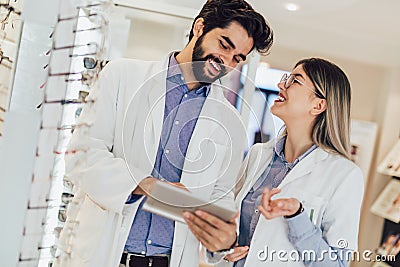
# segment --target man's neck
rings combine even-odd
[[[186,82],[189,91],[196,89],[198,89],[201,85],[196,79],[193,72],[192,65],[192,55],[189,50],[185,48],[182,51],[177,54],[175,58],[178,63]]]

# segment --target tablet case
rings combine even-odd
[[[226,208],[221,206],[214,200],[204,200],[194,196],[192,193],[184,189],[165,182],[157,181],[154,186],[150,194],[147,198],[142,208],[147,211],[154,213],[167,218],[173,220],[185,223],[182,214],[183,211],[188,211],[193,212],[197,210],[203,210],[225,221],[229,221],[238,212],[235,210]]]

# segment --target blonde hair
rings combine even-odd
[[[295,67],[301,65],[307,75],[311,80],[316,90],[316,96],[326,99],[326,110],[316,118],[312,131],[312,138],[313,142],[326,151],[336,153],[350,160],[350,120],[351,98],[351,89],[349,80],[343,71],[336,65],[326,60],[318,58],[304,59],[298,62]]]

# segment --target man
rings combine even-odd
[[[76,129],[69,147],[77,152],[67,157],[67,177],[74,182],[77,189],[73,204],[69,209],[67,221],[60,239],[61,246],[68,254],[59,258],[62,266],[118,266],[119,261],[123,266],[180,266],[185,267],[198,266],[198,241],[189,231],[186,224],[177,223],[143,210],[142,206],[157,179],[185,187],[195,195],[204,199],[220,201],[221,205],[234,206],[232,190],[240,165],[246,140],[244,127],[237,112],[223,96],[222,88],[213,83],[234,68],[254,49],[265,54],[272,44],[272,32],[262,16],[243,0],[210,0],[205,4],[193,23],[188,44],[182,51],[170,54],[161,62],[149,62],[133,60],[122,60],[109,63],[101,73],[97,85],[88,97],[95,103],[82,112],[81,123],[92,125],[87,129]]]

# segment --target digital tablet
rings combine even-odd
[[[150,194],[147,198],[142,208],[147,211],[154,213],[167,218],[173,220],[185,223],[182,214],[183,211],[188,211],[193,212],[197,210],[203,210],[225,221],[229,221],[238,212],[233,209],[228,209],[217,204],[217,201],[206,201],[194,196],[191,192],[165,182],[157,181],[154,186]]]

